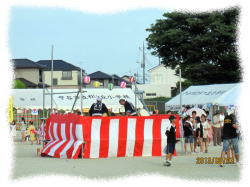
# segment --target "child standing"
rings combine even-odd
[[[196,130],[196,135],[197,143],[200,147],[200,153],[203,153],[204,142],[203,141],[203,126],[201,122],[199,115],[197,118],[196,116],[195,122],[197,127]]]
[[[31,146],[32,144],[33,146],[33,142],[36,140],[35,133],[35,128],[33,124],[33,121],[30,121],[29,124],[28,131],[30,135]]]
[[[26,122],[24,117],[22,117],[21,120],[21,130],[22,142],[24,143],[26,139],[26,133],[27,127]]]
[[[167,129],[165,133],[167,137],[167,147],[166,151],[167,153],[166,158],[166,162],[164,162],[164,166],[168,166],[167,167],[171,166],[172,155],[174,154],[176,141],[176,133],[175,118],[176,120],[175,116],[171,115],[169,118],[170,122],[170,124],[167,128]]]

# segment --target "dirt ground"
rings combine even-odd
[[[196,164],[197,157],[219,157],[222,147],[210,145],[209,148],[209,153],[182,154],[178,154],[181,149],[180,143],[177,144],[177,156],[173,159],[171,167],[162,166],[165,158],[161,157],[143,157],[121,158],[90,159],[65,159],[37,157],[36,153],[36,149],[42,147],[38,145],[32,145],[28,142],[23,144],[19,140],[18,136],[15,144],[14,166],[12,174],[12,179],[18,179],[23,177],[40,175],[61,174],[75,176],[79,176],[91,178],[109,179],[133,175],[148,174],[158,174],[164,176],[171,176],[184,179],[205,180],[219,180],[238,181],[240,177],[241,166],[237,166],[234,164],[229,164],[222,168],[215,164]]]

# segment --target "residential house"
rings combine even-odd
[[[79,84],[80,78],[80,68],[69,63],[63,60],[53,60],[53,84],[54,88],[77,88]],[[51,85],[51,60],[41,60],[37,62],[37,63],[45,67],[43,70],[44,74],[44,80],[45,84],[50,85]]]
[[[176,84],[179,80],[179,76],[177,75],[176,74],[175,70],[170,68],[171,67],[166,67],[162,64],[159,65],[149,70],[148,71],[150,75],[150,82],[146,84],[138,84],[137,86],[139,90],[143,90],[144,91],[144,95],[143,96],[145,99],[159,97],[171,97],[171,90],[176,87]],[[184,81],[184,79],[181,80]]]
[[[89,75],[91,80],[90,84],[86,85],[87,88],[92,88],[94,87],[93,83],[95,82],[93,81],[97,81],[101,83],[100,86],[102,88],[108,88],[108,84],[111,83],[115,84],[114,85],[114,87],[119,87],[121,82],[124,81],[127,83],[127,88],[131,88],[131,86],[130,82],[127,81],[123,79],[117,75],[113,74],[115,75],[110,75],[101,71],[97,71],[95,72],[88,75],[88,77]]]
[[[122,76],[121,78],[129,82],[129,80],[130,76],[126,75]]]
[[[10,60],[12,61],[14,69],[14,79],[22,82],[29,88],[34,88],[41,87],[42,85],[42,72],[44,67],[41,65],[31,60],[27,59],[14,59]]]

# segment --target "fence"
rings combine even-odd
[[[40,109],[38,109],[38,115],[32,115],[32,110],[30,109],[18,109],[14,108],[13,111],[14,115],[14,119],[17,123],[17,130],[21,129],[20,128],[20,125],[19,125],[23,116],[28,124],[29,121],[33,121],[35,127],[37,127],[40,122],[40,119],[44,118],[43,117],[43,111]],[[50,112],[49,110],[45,110],[44,112],[45,114],[45,118],[47,118],[49,116]]]
[[[146,101],[145,99],[145,102],[149,110],[149,111],[153,111],[157,109],[157,111],[158,109],[160,114],[164,114],[165,112],[165,101]]]

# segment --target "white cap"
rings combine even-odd
[[[102,100],[102,98],[98,97],[96,101],[99,102],[103,101]]]

